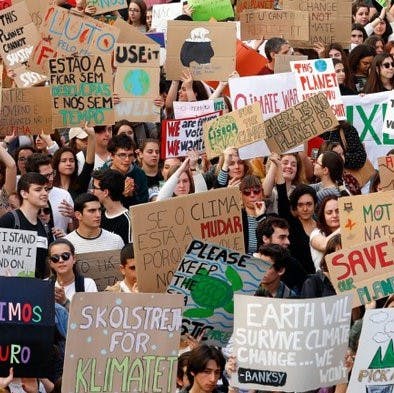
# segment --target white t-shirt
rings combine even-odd
[[[123,248],[124,244],[123,239],[119,235],[115,234],[101,228],[101,234],[95,238],[85,238],[78,234],[76,230],[73,231],[64,237],[68,240],[74,245],[76,254],[101,251],[116,250]]]
[[[96,284],[94,280],[90,278],[84,277],[84,288],[85,288],[84,292],[98,292],[98,290]],[[70,284],[66,286],[64,286],[65,295],[67,299],[71,301],[73,296],[76,292],[75,287],[75,281]],[[56,287],[60,287],[60,286],[56,280],[55,285]]]
[[[312,247],[311,242],[314,237],[320,234],[323,235],[323,234],[320,229],[316,228],[311,232],[310,237],[310,247],[312,259],[314,263],[316,270],[316,271],[320,269],[320,263],[324,253]]]
[[[71,218],[63,216],[59,211],[59,206],[62,201],[65,200],[70,204],[74,206],[73,200],[69,192],[61,188],[53,187],[49,192],[49,200],[52,210],[53,217],[54,223],[54,227],[62,229],[66,234],[67,232],[68,224],[72,221]]]
[[[108,154],[108,158],[107,160],[103,160],[99,155],[95,154],[94,168],[92,169],[96,170],[101,168],[104,164],[109,161],[111,156],[109,152]],[[82,171],[83,167],[85,163],[85,157],[83,151],[79,151],[76,156],[78,163],[78,176]]]

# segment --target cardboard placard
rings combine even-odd
[[[96,11],[95,15],[98,15],[106,13],[117,10],[122,9],[128,8],[128,5],[127,0],[88,0],[86,4],[92,6],[96,7]]]
[[[243,10],[256,9],[273,9],[274,0],[238,0],[236,4],[236,13],[238,17],[240,17],[239,16]]]
[[[34,277],[36,264],[37,243],[37,233],[38,232],[14,229],[0,228],[0,237],[1,241],[0,256],[0,276]]]
[[[169,200],[135,206],[130,208],[133,225],[133,240],[135,257],[138,262],[137,267],[138,287],[141,292],[164,292],[171,281],[174,272],[177,268],[188,245],[192,239],[199,239],[216,243],[243,253],[244,249],[244,243],[239,189],[231,188],[213,190],[181,197],[175,197]]]
[[[343,96],[343,100],[346,108],[347,120],[357,129],[361,141],[365,147],[369,159],[376,169],[378,167],[377,158],[386,155],[388,151],[394,147],[394,134],[383,130],[383,120],[388,109],[387,101],[389,100],[391,91],[378,93],[368,94],[362,96],[358,95],[350,96]]]
[[[104,391],[119,392],[123,391],[134,392],[175,391],[177,358],[179,345],[183,297],[178,295],[151,294],[105,293],[81,293],[74,294],[70,309],[69,325],[65,356],[62,389],[62,393]]]
[[[385,285],[385,283],[394,280],[393,270],[394,262],[394,245],[389,237],[369,242],[363,243],[348,249],[343,249],[334,253],[330,254],[325,257],[330,274],[330,280],[338,294],[344,292],[353,294],[353,308],[362,305],[389,295],[394,293],[394,289],[392,285]]]
[[[387,191],[394,190],[394,155],[389,155],[382,157],[378,158],[379,173],[380,179],[380,186],[383,191]]]
[[[48,60],[48,73],[51,83],[51,87],[53,118],[53,128],[58,128],[84,126],[86,121],[96,125],[107,125],[114,124],[115,120],[113,108],[112,93],[112,77],[111,56],[94,55],[92,56],[70,57],[60,57]]]
[[[29,70],[26,66],[23,65],[12,71],[16,74],[14,80],[18,88],[27,88],[32,87],[38,85],[44,85],[48,78],[44,75],[38,73],[34,71]]]
[[[18,135],[31,135],[44,133],[48,134],[52,133],[52,112],[49,104],[51,101],[50,87],[33,87],[35,88],[18,89],[20,88],[8,89],[2,89],[2,103],[0,119],[0,135],[9,135],[14,131]]]
[[[196,22],[168,21],[167,29],[167,43],[166,76],[168,80],[179,80],[183,70],[189,68],[194,80],[227,80],[229,75],[235,70],[236,36],[236,28],[235,23],[229,22],[225,23],[215,22]],[[226,41],[226,45],[222,44]]]
[[[234,18],[234,11],[232,5],[231,0],[188,0],[188,4],[193,7],[192,17],[194,21],[208,21],[212,18],[218,21],[224,20],[228,18]]]
[[[290,63],[291,69],[296,75],[297,90],[299,96],[299,100],[302,101],[319,92],[323,92],[326,96],[334,113],[338,120],[345,120],[346,118],[345,110],[337,79],[337,78],[332,59],[324,59],[297,61],[293,61]]]
[[[290,62],[293,61],[298,61],[307,60],[309,56],[299,55],[286,55],[276,54],[275,57],[274,73],[276,74],[281,73],[287,72],[291,72]]]
[[[370,193],[370,194],[339,198],[338,203],[340,218],[340,228],[342,245],[344,249],[350,248],[357,244],[375,240],[388,236],[394,241],[394,191],[387,191],[383,193]]]
[[[151,28],[158,32],[167,32],[167,21],[172,20],[183,13],[183,2],[176,2],[176,3],[166,4],[157,4],[153,5],[152,10],[152,21]]]
[[[120,261],[120,250],[111,250],[109,251],[105,251],[77,254],[77,264],[80,272],[85,276],[91,278],[95,281],[98,291],[103,291],[108,286],[112,286],[119,280],[123,279],[119,269]]]
[[[176,119],[183,119],[191,117],[196,117],[218,111],[224,111],[225,107],[223,96],[212,100],[186,101],[173,101],[174,117]]]
[[[161,154],[163,158],[180,157],[187,156],[188,151],[192,149],[201,153],[205,152],[206,147],[204,142],[203,133],[203,124],[206,122],[216,118],[223,112],[218,111],[209,114],[178,120],[162,120],[162,127]]]
[[[284,10],[293,10],[307,12],[309,13],[309,30],[310,34],[307,39],[294,37],[294,45],[304,47],[306,46],[311,47],[315,43],[320,41],[327,45],[334,42],[339,43],[344,47],[348,47],[350,40],[348,32],[351,27],[352,21],[351,13],[352,0],[283,0],[282,5]]]
[[[347,381],[347,371],[344,365],[344,357],[348,345],[351,311],[351,296],[344,295],[310,299],[289,299],[234,295],[234,354],[237,360],[238,370],[234,375],[232,384],[245,390],[252,389],[268,391],[295,391],[302,392],[331,386]]]
[[[238,294],[253,295],[257,289],[261,280],[265,273],[273,265],[258,258],[254,258],[249,255],[242,254],[233,250],[197,240],[193,240],[188,247],[173,277],[167,292],[183,294],[185,307],[183,312],[182,331],[198,337],[205,328],[204,336],[212,345],[225,346],[230,338],[233,330],[234,308],[233,295]],[[213,296],[218,291],[226,295],[220,296]]]
[[[392,322],[394,318],[394,308],[381,308],[379,309],[366,309],[363,319],[362,328],[356,356],[347,390],[347,393],[358,393],[362,392],[371,393],[388,393],[392,392],[393,388],[391,377],[394,371],[394,365],[392,360],[394,356],[394,345],[392,335]]]
[[[308,40],[309,36],[309,16],[308,12],[294,11],[272,10],[256,9],[258,10],[249,9],[241,11],[239,19],[241,23],[241,40],[259,39],[263,38],[268,39],[272,37],[283,37],[290,40],[298,38],[304,40]]]
[[[8,377],[10,367],[13,367],[15,377],[47,378],[51,373],[53,361],[50,355],[53,350],[53,341],[55,330],[55,310],[54,285],[52,281],[46,281],[32,278],[10,277],[0,277],[0,299],[2,312],[0,322],[0,346],[2,355],[0,361],[0,377]]]
[[[145,121],[154,122],[160,121],[160,109],[154,105],[154,99],[159,96],[160,68],[159,60],[160,48],[158,44],[155,43],[151,44],[117,44],[114,57],[114,62],[117,69],[115,76],[115,92],[119,95],[121,102],[115,106],[116,120],[126,119],[130,121],[137,122]],[[143,111],[137,110],[146,103],[146,110]],[[126,108],[132,110],[125,115]],[[134,113],[132,109],[135,109]]]
[[[203,124],[205,150],[209,159],[219,156],[228,147],[233,146],[238,148],[260,140],[266,138],[265,128],[260,103],[256,102],[255,103],[221,116]]]
[[[95,54],[100,55],[111,55],[115,47],[119,33],[119,29],[113,25],[110,25],[85,15],[77,14],[59,6],[50,5],[44,14],[40,30],[41,38],[40,42],[36,45],[33,51],[32,57],[29,62],[31,69],[40,73],[45,73],[45,64],[46,60],[59,56],[87,56]]]
[[[266,142],[271,152],[275,152],[281,154],[328,130],[335,128],[339,124],[324,93],[320,93],[315,95],[287,110],[265,121],[266,131]]]
[[[0,55],[7,69],[14,69],[26,63],[30,57],[34,47],[39,40],[40,36],[36,26],[32,21],[30,14],[25,3],[21,2],[10,7],[0,12],[0,24],[1,30],[0,39],[1,43],[0,48]]]

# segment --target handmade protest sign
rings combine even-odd
[[[35,88],[18,89],[20,88],[8,89],[2,89],[2,103],[0,121],[0,135],[8,135],[13,132],[17,135],[31,135],[44,133],[49,134],[52,132],[52,113],[51,108],[48,104],[51,100],[50,87],[33,87]]]
[[[347,32],[351,27],[352,20],[351,19],[352,11],[351,13],[352,0],[284,0],[282,4],[284,10],[293,10],[309,12],[309,30],[310,34],[306,41],[297,37],[293,38],[294,45],[306,47],[304,46],[312,47],[313,43],[318,42],[322,42],[326,45],[336,42],[340,43],[344,47],[349,46],[350,37]]]
[[[344,249],[350,248],[357,244],[379,239],[388,236],[394,240],[394,191],[388,191],[383,193],[372,193],[365,195],[361,195],[339,198],[338,203],[340,219],[340,228],[342,245]]]
[[[190,334],[196,338],[205,330],[204,336],[212,345],[225,346],[230,338],[233,330],[234,308],[233,297],[235,293],[254,295],[264,274],[272,265],[262,260],[211,243],[193,240],[189,245],[176,271],[166,292],[182,294],[185,302],[182,323],[182,334]]]
[[[77,264],[80,272],[85,276],[93,279],[94,280],[99,291],[103,291],[108,286],[114,285],[116,281],[123,279],[119,269],[120,263],[120,250],[111,250],[109,251],[105,251],[77,254]]]
[[[49,76],[51,84],[52,105],[53,117],[53,128],[59,128],[75,126],[83,126],[86,122],[90,122],[96,125],[109,125],[115,123],[114,116],[112,94],[112,77],[111,56],[93,55],[94,56],[70,57],[59,57],[48,61]]]
[[[394,138],[394,97],[392,92],[389,92],[389,97],[385,104],[386,104],[386,112],[384,117],[383,128],[383,132],[388,134],[389,135]]]
[[[80,293],[74,295],[70,308],[69,327],[67,337],[62,388],[62,393],[73,393],[98,391],[125,392],[152,392],[156,391],[169,392],[175,391],[177,357],[179,345],[183,297],[179,295],[135,293],[131,296],[127,293]]]
[[[275,54],[275,59],[274,72],[275,74],[287,72],[291,72],[292,70],[290,66],[290,62],[293,61],[298,61],[307,60],[308,57],[303,55],[283,55],[277,54],[276,56]]]
[[[236,110],[210,121],[203,123],[205,150],[209,159],[220,155],[228,147],[233,146],[237,148],[265,138],[266,134],[260,103],[256,102],[254,104],[246,106],[240,109]]]
[[[251,389],[274,391],[306,391],[331,386],[347,381],[347,371],[344,365],[344,356],[348,345],[351,311],[351,296],[344,295],[310,299],[287,299],[244,296],[236,294],[234,298],[234,354],[237,360],[238,370],[233,379],[236,385],[246,390]]]
[[[160,121],[160,109],[154,105],[154,100],[159,94],[160,70],[159,58],[160,48],[158,44],[152,42],[152,44],[117,44],[114,57],[114,62],[117,69],[115,76],[115,92],[120,96],[120,102],[115,107],[116,120],[126,119],[133,122],[156,122]]]
[[[327,99],[323,93],[319,93],[275,116],[265,121],[266,133],[266,142],[270,150],[279,154],[283,153],[297,146],[311,138],[337,126],[338,122],[331,108]]]
[[[45,83],[48,79],[46,76],[30,70],[27,67],[23,66],[15,69],[13,71],[15,75],[14,80],[18,88],[26,88],[38,85],[44,85]]]
[[[192,239],[198,239],[211,242],[244,253],[244,244],[241,209],[240,204],[240,193],[238,189],[231,188],[221,189],[178,197],[148,205],[131,206],[130,210],[133,224],[133,241],[136,261],[138,260],[137,269],[138,287],[141,292],[164,292],[171,281],[174,272],[177,268],[187,247]]]
[[[128,6],[127,0],[88,0],[86,4],[92,6],[96,7],[96,10],[95,15],[97,15],[102,14],[121,9],[127,8]]]
[[[319,59],[315,60],[293,61],[290,64],[292,70],[296,76],[297,90],[300,102],[317,93],[321,92],[325,94],[335,115],[338,120],[345,120],[346,118],[345,109],[339,87],[332,59]]]
[[[40,32],[42,38],[38,44],[34,48],[29,64],[34,71],[45,73],[44,67],[46,60],[58,56],[70,56],[111,55],[114,49],[119,33],[118,28],[82,14],[76,14],[64,8],[52,5],[49,5],[43,16]]]
[[[0,377],[8,377],[10,367],[13,367],[15,377],[47,378],[51,373],[53,360],[50,355],[53,350],[53,342],[55,323],[55,304],[53,282],[32,278],[10,277],[0,277],[0,302],[2,311],[0,321],[0,373]]]
[[[172,20],[183,13],[183,3],[179,2],[175,3],[165,4],[157,4],[153,5],[152,10],[152,23],[151,28],[158,32],[167,32],[167,21]]]
[[[309,16],[308,12],[281,10],[248,9],[241,11],[239,19],[241,23],[241,40],[262,39],[268,39],[272,37],[280,36],[290,40],[296,39],[307,40],[309,39]]]
[[[36,264],[37,240],[37,233],[33,231],[29,231],[14,229],[0,228],[0,238],[1,242],[0,255],[0,276],[34,277]]]
[[[14,69],[24,64],[26,64],[33,50],[34,45],[39,41],[40,37],[37,28],[32,21],[30,14],[24,1],[11,6],[0,12],[0,25],[1,29],[0,38],[0,55],[7,69]]]
[[[356,358],[352,370],[350,381],[347,389],[347,393],[358,393],[362,392],[371,393],[389,393],[393,391],[392,377],[394,370],[394,365],[393,361],[394,355],[394,346],[391,332],[393,327],[394,312],[394,308],[381,308],[379,309],[366,309],[363,319],[361,334],[359,340]]]
[[[380,181],[380,187],[383,191],[387,191],[394,190],[394,155],[389,155],[382,157],[378,158],[378,162]]]
[[[394,249],[393,244],[390,238],[386,237],[370,242],[359,244],[350,248],[341,250],[326,256],[327,267],[330,273],[330,279],[337,293],[353,293],[353,308],[381,298],[394,293],[394,289],[391,283],[394,279],[393,273],[394,257]]]
[[[273,6],[274,0],[238,0],[236,4],[236,11],[238,18],[239,16],[243,10],[256,9],[273,9]]]
[[[225,109],[225,105],[223,97],[219,97],[212,100],[186,101],[173,101],[174,117],[176,119],[184,119],[190,117],[197,117],[203,115],[209,114],[218,111],[222,111]]]
[[[228,77],[235,69],[236,35],[236,28],[235,23],[229,22],[225,23],[215,22],[196,22],[168,21],[167,28],[167,57],[165,66],[167,79],[174,80],[179,80],[184,70],[189,68],[194,80],[227,80]],[[226,41],[226,45],[222,44]]]
[[[346,107],[347,120],[357,129],[361,141],[365,147],[369,159],[376,169],[378,167],[377,158],[386,155],[388,151],[394,147],[394,135],[387,131],[383,131],[383,120],[388,109],[387,103],[389,99],[391,92],[382,92],[361,96],[357,95],[353,96],[343,96],[343,100]]]
[[[208,21],[212,18],[218,21],[221,21],[225,19],[234,17],[234,13],[232,5],[230,0],[188,0],[188,4],[193,7],[192,17],[194,21]]]
[[[206,122],[216,118],[223,112],[219,111],[208,114],[179,120],[162,120],[162,131],[161,152],[162,158],[179,157],[186,156],[189,150],[193,149],[201,153],[205,151],[205,148],[203,136],[203,124]]]

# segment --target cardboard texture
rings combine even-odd
[[[181,197],[176,197],[169,200],[135,206],[130,208],[133,225],[133,238],[135,257],[138,262],[137,267],[138,287],[141,292],[164,292],[171,281],[174,272],[177,268],[188,245],[192,239],[199,239],[216,243],[227,248],[233,249],[239,252],[244,252],[244,243],[240,203],[240,193],[238,189],[230,187]]]
[[[0,26],[1,30],[0,39],[1,43],[0,48],[0,54],[7,69],[14,69],[26,63],[30,57],[34,47],[40,38],[37,28],[32,21],[30,14],[25,3],[21,2],[11,6],[0,12]]]
[[[135,294],[121,293],[76,293],[73,298],[70,309],[68,336],[66,347],[62,388],[62,393],[92,392],[97,390],[116,392],[126,391],[133,392],[175,391],[177,358],[179,346],[183,297],[178,295]]]
[[[52,112],[49,103],[51,102],[50,87],[36,87],[23,89],[16,88],[12,89],[3,89],[2,94],[2,103],[0,121],[0,135],[10,135],[13,131],[18,135],[31,135],[44,133],[48,134],[52,133]]]
[[[128,5],[127,0],[88,0],[86,5],[90,5],[96,7],[96,11],[95,15],[98,15],[106,13],[117,10],[122,9],[128,8]]]
[[[391,91],[369,94],[362,96],[357,95],[353,96],[343,96],[343,100],[346,108],[347,121],[354,125],[358,132],[361,140],[367,152],[367,156],[376,169],[378,167],[377,159],[385,155],[389,150],[393,148],[394,142],[394,135],[391,135],[390,132],[383,130],[383,120],[385,116],[386,110],[388,111],[387,101],[389,100]]]
[[[394,155],[388,155],[390,156],[386,156],[378,158],[379,173],[380,179],[380,186],[383,191],[389,191],[394,190]]]
[[[24,65],[23,65],[13,70],[15,76],[14,80],[18,88],[26,88],[35,86],[40,85],[44,85],[47,80],[48,80],[47,76],[38,73],[30,70]]]
[[[352,0],[283,0],[282,5],[284,10],[292,10],[309,12],[309,30],[310,34],[308,39],[294,37],[292,42],[293,46],[312,47],[315,42],[321,41],[327,45],[335,42],[339,43],[344,47],[349,47],[350,39],[348,32],[351,28],[352,21],[351,12]]]
[[[394,191],[387,191],[383,193],[374,193],[363,195],[339,198],[338,203],[340,218],[340,226],[342,245],[344,249],[350,248],[358,244],[379,239],[388,235],[394,241],[394,223],[393,219],[394,215]]]
[[[0,228],[0,237],[1,241],[0,256],[0,276],[34,277],[36,264],[37,240],[37,232],[14,229]]]
[[[330,280],[334,287],[337,293],[353,293],[353,308],[387,296],[394,293],[394,289],[392,285],[386,285],[394,279],[393,271],[394,261],[394,245],[389,237],[369,242],[363,243],[350,248],[341,250],[326,256],[327,267],[330,273]]]
[[[200,153],[205,152],[206,148],[203,136],[203,124],[206,122],[216,118],[221,115],[222,111],[218,111],[212,113],[195,117],[177,120],[162,120],[162,127],[161,152],[162,158],[179,157],[187,156],[189,150],[193,149]]]
[[[189,68],[194,80],[227,80],[228,77],[235,69],[236,30],[235,23],[205,22],[196,22],[168,21],[167,40],[166,78],[169,80],[179,80],[184,70]],[[226,45],[222,44],[226,41]]]
[[[219,21],[234,17],[234,13],[232,5],[230,0],[188,0],[188,4],[193,7],[192,17],[194,21],[208,21],[212,18]]]
[[[48,74],[50,79],[51,85],[53,120],[52,124],[54,128],[58,128],[84,126],[85,122],[89,122],[96,125],[109,125],[115,122],[112,97],[112,77],[111,56],[92,55],[94,56],[70,57],[60,57],[48,60]]]
[[[190,334],[197,338],[205,328],[204,336],[210,344],[225,347],[233,332],[234,307],[233,294],[253,295],[257,289],[261,280],[265,273],[273,265],[260,259],[254,258],[249,255],[241,254],[233,250],[197,240],[193,240],[188,247],[173,277],[167,292],[172,293],[178,293],[183,295],[185,304],[182,323],[182,332]],[[213,296],[218,291],[225,296]]]
[[[367,309],[363,318],[361,333],[356,356],[347,390],[347,393],[358,393],[362,392],[371,393],[388,393],[392,392],[393,388],[391,377],[394,371],[394,365],[392,361],[394,355],[393,353],[392,322],[394,318],[394,308],[381,308],[379,309]]]
[[[307,60],[308,57],[303,55],[284,55],[277,54],[275,57],[274,73],[276,74],[280,73],[291,72],[290,62],[292,61],[296,61]]]
[[[268,39],[272,37],[282,37],[289,40],[296,39],[308,40],[309,36],[309,16],[308,12],[295,11],[263,10],[264,9],[241,11],[239,19],[241,23],[241,40],[262,39],[260,38]]]
[[[121,102],[115,106],[116,120],[125,119],[133,122],[146,121],[155,122],[160,121],[160,109],[155,106],[153,101],[159,94],[160,73],[159,56],[160,48],[158,44],[117,44],[115,52],[114,61],[117,68],[115,76],[115,87],[114,91],[119,95]],[[146,110],[139,109],[146,104]],[[126,108],[131,109],[125,115]]]
[[[265,138],[266,134],[260,103],[256,102],[255,103],[229,113],[203,124],[205,150],[209,159],[219,156],[228,147],[233,146],[237,148],[241,147]]]
[[[153,5],[152,10],[152,23],[151,28],[158,32],[167,32],[167,21],[172,20],[176,17],[182,14],[183,10],[183,5],[180,1],[175,3],[167,4],[157,4]]]
[[[328,130],[335,128],[339,124],[323,92],[315,95],[287,110],[265,121],[266,131],[266,142],[271,152],[275,152],[281,154]]]
[[[113,25],[110,25],[90,17],[74,13],[61,7],[50,5],[45,12],[41,26],[40,31],[42,39],[35,47],[29,63],[31,69],[40,73],[44,73],[46,60],[59,56],[87,56],[95,54],[100,55],[110,55],[114,49],[119,35],[119,29]]]
[[[99,291],[104,291],[106,287],[114,285],[116,281],[124,279],[119,269],[120,263],[120,250],[111,250],[109,251],[94,252],[79,254],[76,255],[77,259],[77,264],[80,272],[86,277],[92,278],[94,280]]]
[[[122,43],[134,43],[151,45],[156,42],[149,38],[143,33],[120,18],[117,18],[113,24],[113,25],[119,32],[117,42]],[[113,48],[115,50],[115,44]]]
[[[176,119],[184,119],[190,117],[195,117],[215,112],[220,110],[224,110],[225,106],[223,97],[220,97],[212,100],[190,101],[173,101],[174,117]]]
[[[311,299],[286,299],[236,295],[234,297],[234,354],[237,360],[238,370],[233,375],[231,385],[240,387],[244,390],[253,389],[261,391],[294,391],[303,392],[331,386],[347,381],[347,372],[343,362],[348,345],[351,311],[351,296],[342,295]]]
[[[319,92],[323,92],[326,96],[334,113],[338,120],[345,120],[346,118],[345,110],[337,79],[332,59],[318,59],[316,60],[292,61],[290,64],[292,71],[296,74],[297,91],[299,96],[299,100],[302,101]]]
[[[238,0],[236,4],[236,15],[239,17],[243,10],[256,9],[273,9],[274,0]]]
[[[51,373],[54,358],[42,355],[52,353],[55,330],[55,303],[53,282],[39,279],[15,277],[0,277],[0,296],[2,307],[2,315],[0,321],[0,346],[1,350],[0,377],[8,377],[10,367],[13,367],[13,373],[15,377],[48,378]]]

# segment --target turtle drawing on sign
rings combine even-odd
[[[243,288],[243,282],[241,278],[234,268],[229,265],[226,269],[225,274],[230,283],[219,278],[209,276],[208,270],[204,268],[199,269],[197,273],[192,277],[193,283],[190,294],[194,302],[200,307],[186,310],[183,315],[189,318],[206,318],[212,316],[216,308],[222,308],[229,313],[233,314],[234,307],[233,296],[234,292]]]
[[[212,47],[210,38],[206,37],[210,32],[206,28],[200,27],[191,30],[189,39],[188,37],[182,46],[180,53],[180,59],[183,66],[189,67],[191,62],[195,62],[199,64],[206,64],[210,63],[211,58],[215,55]]]

